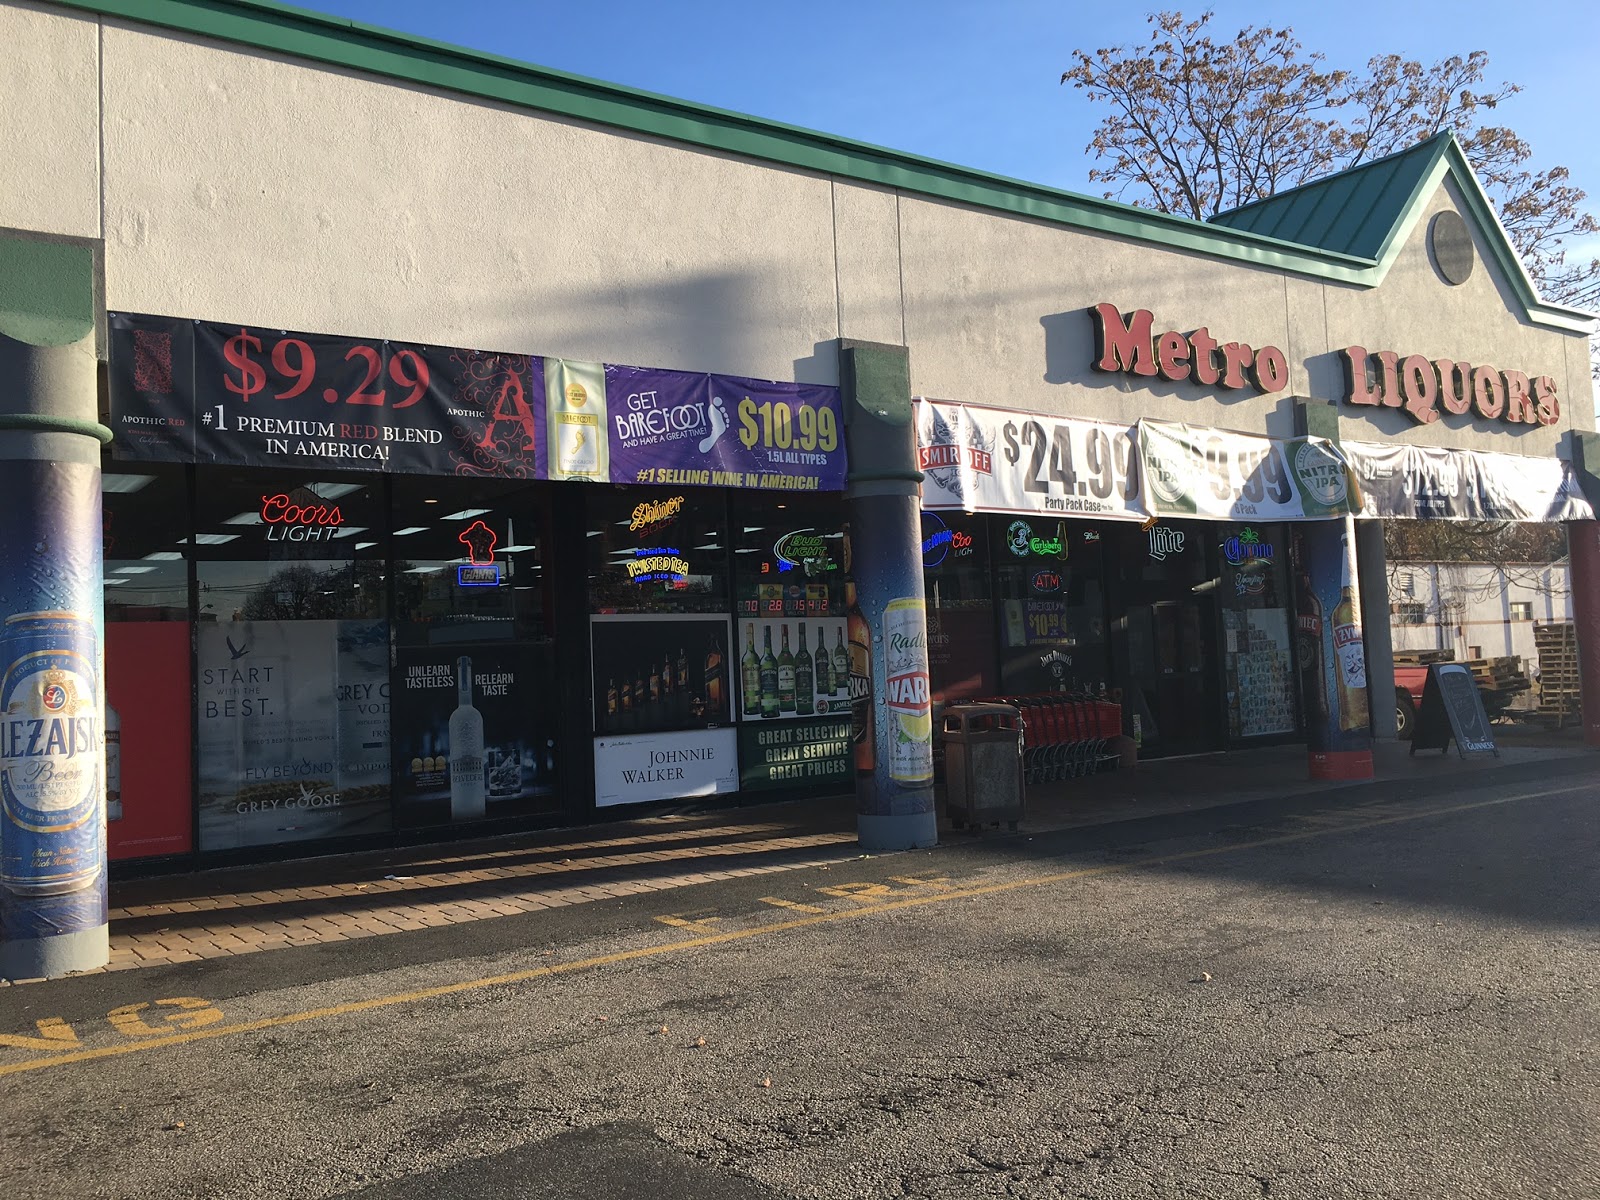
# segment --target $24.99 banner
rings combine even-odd
[[[739,487],[781,491],[840,490],[844,483],[843,423],[838,388],[594,363],[131,314],[111,313],[111,417],[117,455],[125,459],[531,479],[562,479]]]

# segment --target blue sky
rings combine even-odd
[[[585,0],[562,3],[528,0],[315,0],[309,8],[597,78],[728,108],[1040,183],[1088,192],[1091,161],[1083,152],[1099,114],[1079,92],[1058,82],[1072,49],[1144,42],[1150,6],[1014,0],[809,0],[782,4],[753,0]],[[1218,33],[1272,20],[1291,24],[1306,47],[1323,51],[1334,66],[1360,67],[1372,55],[1391,51],[1427,61],[1480,48],[1491,51],[1490,77],[1519,81],[1525,88],[1498,115],[1533,144],[1536,165],[1565,164],[1600,213],[1600,143],[1593,114],[1600,27],[1592,0],[1526,0],[1509,4],[1342,0],[1333,4],[1215,3]],[[1600,237],[1583,249],[1600,255]]]

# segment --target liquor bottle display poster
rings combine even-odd
[[[191,766],[189,650],[192,626],[186,622],[114,622],[106,624],[106,787],[109,858],[119,859],[188,853],[192,847],[192,806],[187,782]]]
[[[729,618],[721,615],[655,614],[592,616],[594,728],[597,734],[645,733],[714,728],[731,722]]]
[[[434,825],[520,815],[549,805],[556,781],[555,729],[548,647],[495,644],[399,647],[395,656],[393,727],[396,822],[403,826]]]
[[[197,716],[200,783],[199,835],[202,851],[379,832],[390,828],[390,716],[387,624],[374,621],[247,621],[200,624],[197,631]]]
[[[739,624],[739,716],[745,721],[803,718],[849,712],[849,652],[845,617],[743,620]]]

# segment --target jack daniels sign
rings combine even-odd
[[[526,355],[500,354],[380,340],[361,340],[255,327],[128,314],[110,314],[110,393],[115,452],[120,458],[243,466],[265,466],[528,478],[545,478],[543,359]]]

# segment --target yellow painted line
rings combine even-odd
[[[769,896],[759,898],[762,903],[791,910],[817,914],[825,913],[827,910],[821,907]]]
[[[1372,820],[1333,829],[1314,829],[1214,847],[1066,871],[992,884],[925,893],[872,905],[844,909],[587,958],[276,1016],[109,1046],[0,1065],[0,1077],[309,1022],[327,1018],[362,1013],[442,997],[667,955],[889,912],[1055,884],[1073,880],[1171,864],[1455,814],[1595,788],[1593,782],[1580,785],[1504,797]]]

